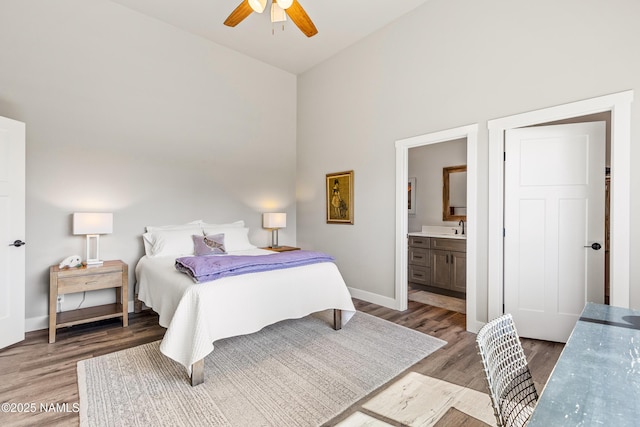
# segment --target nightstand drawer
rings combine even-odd
[[[81,276],[58,278],[58,294],[62,294],[80,292],[111,288],[122,287],[122,272],[111,272],[113,273],[93,274],[83,275]]]

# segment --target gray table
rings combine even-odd
[[[599,304],[588,303],[574,329],[542,393],[527,427],[574,426],[640,426],[640,311],[626,309]]]

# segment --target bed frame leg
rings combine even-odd
[[[334,316],[333,314],[334,322],[334,330],[340,330],[342,327],[342,310],[340,309],[334,309]]]
[[[196,386],[204,382],[204,359],[200,359],[192,364],[191,369],[191,386]]]
[[[142,302],[138,299],[138,295],[136,292],[134,295],[134,313],[138,313],[142,312]]]

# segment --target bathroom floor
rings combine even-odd
[[[422,290],[414,289],[409,286],[408,295],[408,300],[443,308],[460,313],[466,313],[466,300],[459,298],[437,294]]]

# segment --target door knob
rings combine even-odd
[[[8,245],[11,246],[19,247],[26,244],[26,243],[20,240],[16,240],[12,243]]]
[[[586,248],[590,247],[591,248],[595,250],[598,250],[602,248],[601,244],[597,243],[592,243],[594,244],[583,246]]]

